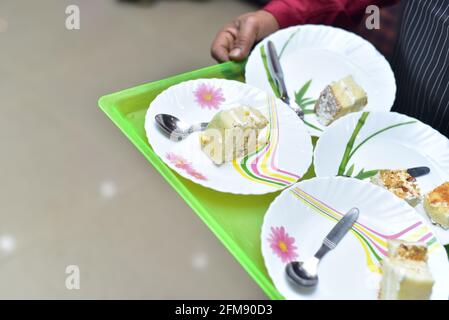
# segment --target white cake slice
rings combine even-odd
[[[323,125],[327,126],[335,120],[351,112],[356,112],[361,110],[368,102],[366,93],[361,86],[356,83],[351,75],[349,75],[344,78],[335,82],[333,82],[322,91],[315,105],[315,112],[318,118],[318,121]]]
[[[244,106],[218,112],[213,118],[204,132],[200,134],[200,142],[202,150],[211,158],[214,163],[218,165],[247,155],[255,152],[266,145],[268,141],[264,137],[261,130],[267,126],[268,121],[260,111],[251,107]]]
[[[449,182],[446,182],[441,185],[433,190],[425,196],[424,203],[424,207],[431,220],[445,229],[449,229]]]
[[[388,190],[393,193],[400,198],[408,202],[411,206],[415,207],[420,202],[422,198],[420,190],[415,178],[408,173],[407,170],[380,170],[375,176],[371,177],[371,182]]]
[[[434,281],[427,264],[427,248],[425,244],[421,243],[413,243],[396,240],[393,240],[388,242],[388,256],[382,262],[382,277],[379,295],[379,298],[383,300],[429,300],[431,295]]]

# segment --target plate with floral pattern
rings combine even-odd
[[[185,178],[201,185],[218,191],[239,194],[263,194],[278,191],[298,181],[311,165],[313,151],[311,137],[302,121],[280,100],[261,90],[238,81],[219,79],[199,79],[184,82],[171,87],[161,93],[153,100],[146,114],[145,125],[146,134],[149,142],[157,155],[172,169]],[[249,106],[257,109],[265,116],[269,123],[264,133],[268,144],[256,152],[249,155],[221,165],[215,165],[207,155],[201,150],[198,132],[192,134],[182,141],[176,142],[167,138],[155,124],[155,115],[162,113],[170,114],[189,124],[195,124],[203,122],[209,122],[217,112],[240,106]]]
[[[377,299],[381,277],[381,261],[388,254],[387,241],[394,239],[409,241],[420,241],[427,244],[429,256],[428,263],[435,281],[431,299],[447,299],[449,292],[449,264],[445,250],[426,221],[421,217],[408,205],[389,192],[368,182],[352,178],[336,177],[323,177],[302,181],[283,191],[271,204],[264,218],[261,236],[262,252],[267,270],[277,289],[287,299]],[[321,245],[324,238],[341,217],[352,207],[357,207],[360,212],[358,220],[334,250],[330,251],[322,260],[319,266],[319,284],[314,288],[305,289],[291,283],[286,277],[285,268],[287,263],[298,260],[302,261],[314,255]]]
[[[353,33],[335,27],[319,25],[302,25],[283,29],[274,33],[256,45],[249,57],[245,70],[246,82],[261,89],[279,96],[279,91],[268,70],[267,53],[267,41],[271,40],[277,49],[291,103],[303,109],[305,116],[305,122],[310,133],[315,136],[320,136],[327,128],[319,123],[314,112],[314,105],[321,92],[327,85],[348,75],[352,75],[354,79],[367,93],[368,103],[364,110],[373,111],[389,111],[395,99],[396,87],[394,75],[388,62],[368,41]]]
[[[322,177],[340,175],[348,176],[369,181],[380,169],[404,169],[425,166],[430,167],[430,173],[417,178],[417,183],[422,195],[432,191],[436,187],[449,180],[449,140],[434,129],[416,119],[394,112],[360,112],[345,116],[331,124],[317,143],[314,154],[314,163],[316,175]],[[434,226],[435,232],[444,245],[449,243],[449,230],[445,230],[438,226]],[[426,219],[430,222],[421,202],[414,208]]]

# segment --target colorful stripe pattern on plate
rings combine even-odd
[[[418,241],[425,242],[429,248],[429,252],[433,251],[438,243],[434,235],[427,225],[424,224],[420,221],[417,222],[394,234],[383,234],[377,231],[373,228],[361,223],[356,222],[352,228],[351,233],[355,236],[362,246],[366,256],[366,263],[369,270],[380,273],[380,262],[387,253],[387,240],[394,239],[399,239],[413,242]],[[330,207],[299,188],[293,188],[290,192],[304,204],[325,218],[335,221],[340,220],[343,214]]]
[[[268,143],[263,149],[258,151],[239,160],[233,160],[233,167],[244,177],[253,181],[271,186],[276,186],[280,189],[292,184],[299,180],[300,176],[277,167],[276,159],[279,141],[279,124],[278,120],[276,102],[274,97],[269,96],[268,99],[269,121],[269,127],[267,131],[267,138]]]

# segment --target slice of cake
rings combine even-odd
[[[200,142],[202,150],[211,158],[214,163],[218,165],[255,152],[267,144],[263,135],[260,134],[261,130],[267,126],[268,121],[260,111],[251,107],[243,106],[228,110],[224,110],[217,113],[213,118],[204,132],[200,134]]]
[[[449,182],[446,182],[441,185],[426,195],[424,199],[424,207],[431,220],[436,224],[438,224],[445,229],[449,229]]]
[[[388,256],[382,262],[382,278],[380,288],[379,298],[383,300],[428,300],[431,295],[434,281],[427,264],[427,248],[425,244],[421,243],[413,243],[396,240],[391,240],[388,244]]]
[[[413,207],[417,205],[421,200],[422,196],[418,185],[415,178],[408,173],[407,170],[380,170],[375,176],[371,177],[371,182],[388,190],[393,193],[400,198],[408,202]]]
[[[344,78],[329,85],[322,91],[315,105],[315,112],[321,124],[327,126],[335,120],[351,112],[356,112],[361,110],[368,103],[366,91],[356,83],[351,75],[349,75]]]

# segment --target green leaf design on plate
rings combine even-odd
[[[352,173],[353,175],[355,165],[353,163],[347,171],[345,175],[348,176],[352,176]]]
[[[320,128],[310,123],[305,120],[302,121],[308,126],[318,131],[322,132],[324,131]]]
[[[347,173],[345,175],[347,165],[352,157],[356,152],[362,146],[367,142],[372,139],[376,136],[388,130],[401,126],[416,123],[416,121],[414,120],[391,125],[375,132],[366,138],[356,146],[354,148],[354,144],[357,137],[365,123],[368,116],[370,112],[363,112],[357,123],[351,136],[348,142],[340,164],[339,166],[337,175],[341,176],[342,175],[350,176],[352,175],[354,168],[353,169],[354,164],[349,168]],[[377,170],[364,171],[363,169],[354,177],[360,179],[364,179],[375,175],[379,171]],[[349,171],[351,174],[348,174]]]
[[[380,134],[386,131],[397,127],[414,123],[416,123],[415,119],[411,121],[409,121],[389,126],[376,132],[369,136],[360,143],[351,153],[349,157],[353,157],[351,156],[364,144],[371,139]]]
[[[307,106],[311,105],[314,105],[316,102],[316,100],[309,98],[305,99],[304,99],[300,101],[298,105],[302,107],[304,110]]]
[[[355,128],[348,142],[339,167],[337,175],[342,176],[346,170],[346,167],[351,157],[350,155],[354,145],[355,141],[369,114],[368,112],[363,112],[357,123]]]
[[[300,30],[299,28],[298,30],[297,30],[293,33],[292,33],[288,39],[284,44],[279,54],[279,59],[281,58],[286,48],[289,43]]]
[[[305,115],[310,114],[314,114],[315,113],[314,110],[303,110],[303,111]]]
[[[377,174],[379,170],[374,170],[364,171],[364,169],[362,169],[358,174],[354,176],[354,178],[362,180],[368,178],[369,178]]]
[[[313,105],[316,103],[316,99],[304,97],[308,90],[312,82],[312,79],[309,79],[295,94],[295,101],[297,105],[301,108],[305,115],[306,114],[311,114],[315,113],[313,108],[311,109],[307,109],[308,106]]]
[[[295,99],[298,104],[302,101],[305,94],[309,88],[311,84],[312,80],[313,79],[309,79],[295,94]]]

